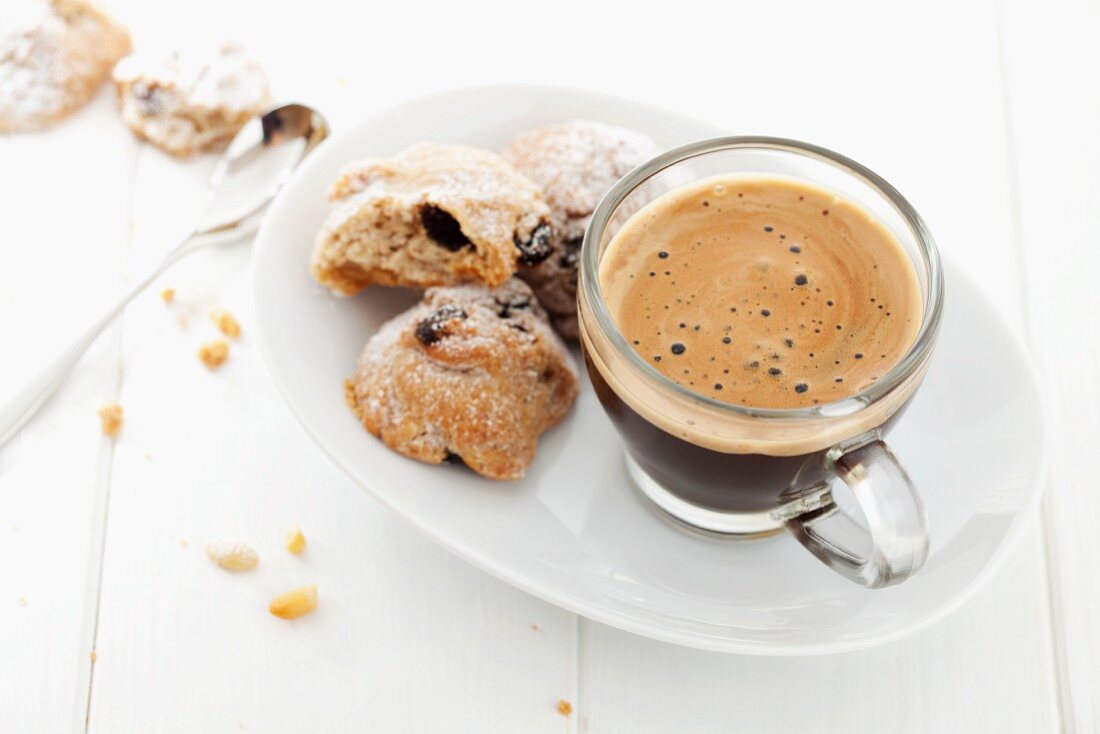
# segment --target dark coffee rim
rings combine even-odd
[[[930,356],[941,325],[944,299],[944,282],[942,264],[937,246],[924,221],[905,197],[882,177],[852,159],[820,146],[785,138],[762,136],[726,136],[697,141],[667,151],[638,166],[617,182],[600,201],[585,232],[581,256],[580,285],[596,324],[619,355],[644,379],[661,389],[716,410],[741,416],[774,419],[832,418],[854,414],[887,396],[917,372]],[[914,343],[904,357],[880,380],[853,396],[806,408],[760,408],[720,401],[684,387],[663,375],[633,350],[612,319],[600,288],[598,274],[598,242],[613,212],[634,189],[656,174],[680,162],[713,152],[746,148],[787,152],[826,163],[862,181],[883,196],[903,219],[914,235],[927,272],[927,285],[922,323]]]

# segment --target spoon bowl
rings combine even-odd
[[[329,134],[327,122],[316,110],[298,103],[289,103],[275,108],[249,121],[232,140],[211,175],[210,184],[212,196],[195,234],[200,235],[217,233],[235,229],[265,208],[301,161]]]

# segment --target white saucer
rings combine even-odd
[[[1042,413],[1034,375],[1027,357],[1006,326],[965,275],[947,268],[947,308],[941,341],[927,380],[890,442],[922,490],[931,534],[931,557],[918,576],[897,587],[871,591],[855,586],[816,561],[791,537],[736,543],[692,535],[660,519],[637,495],[627,480],[620,444],[588,384],[570,417],[542,439],[537,459],[522,482],[498,483],[480,478],[464,468],[425,466],[395,454],[363,430],[343,401],[343,386],[364,343],[380,322],[413,303],[415,293],[376,287],[353,299],[336,299],[314,282],[306,269],[313,239],[325,213],[325,190],[344,162],[369,154],[389,154],[417,140],[466,143],[497,150],[520,129],[572,116],[640,128],[667,146],[727,132],[645,105],[606,96],[552,88],[498,87],[455,91],[414,100],[377,115],[321,145],[271,207],[255,245],[254,272],[258,338],[274,378],[294,413],[329,457],[366,490],[457,555],[532,594],[603,623],[662,640],[707,649],[751,654],[794,655],[852,650],[896,639],[926,626],[957,608],[990,576],[1019,533],[1022,518],[1038,498],[1044,453]]]

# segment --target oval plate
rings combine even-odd
[[[315,235],[326,213],[325,191],[344,163],[368,155],[387,155],[420,140],[461,143],[498,151],[515,132],[573,116],[632,127],[669,146],[729,132],[659,109],[614,97],[570,90],[521,86],[465,89],[433,95],[398,105],[325,142],[297,172],[272,205],[255,243],[253,271],[258,340],[274,379],[294,414],[331,460],[364,489],[455,554],[527,592],[592,619],[656,639],[711,650],[764,655],[799,655],[846,651],[900,638],[946,616],[977,591],[1020,533],[1021,519],[1038,499],[1044,457],[1041,403],[1030,361],[1012,333],[966,277],[948,266],[948,304],[941,341],[926,383],[890,440],[922,490],[931,531],[931,557],[919,576],[898,587],[870,592],[845,581],[810,556],[791,537],[737,543],[690,535],[659,519],[636,495],[628,481],[618,440],[587,383],[570,417],[542,438],[537,458],[522,481],[501,483],[484,479],[461,467],[425,466],[390,451],[363,429],[344,402],[343,384],[364,344],[380,323],[414,303],[416,292],[375,287],[352,299],[335,298],[311,279],[307,266]],[[983,350],[966,349],[975,333],[983,335]]]

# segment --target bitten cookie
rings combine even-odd
[[[138,136],[174,156],[182,157],[223,148],[248,121],[271,106],[272,100],[266,76],[260,64],[238,44],[223,43],[216,46],[171,52],[165,56],[136,54],[125,59],[114,69],[113,78],[119,95],[122,118]]]
[[[0,132],[24,131],[38,129],[67,116],[92,98],[106,79],[115,63],[131,50],[131,40],[128,31],[92,0],[19,0],[4,4],[4,29],[0,34]]]
[[[578,393],[577,377],[564,345],[552,329],[528,286],[514,278],[495,290],[477,285],[429,288],[420,304],[386,323],[369,341],[361,357],[349,397],[364,426],[394,451],[427,463],[461,460],[477,473],[496,479],[519,479],[535,456],[538,436],[566,416]]]
[[[549,255],[550,211],[538,187],[494,153],[464,146],[418,143],[390,158],[368,160],[348,166],[330,189],[331,210],[316,240],[310,269],[317,280],[337,292],[350,295],[374,284],[419,287],[479,282],[498,287],[515,273],[519,263],[535,264]]]
[[[542,187],[551,209],[554,235],[550,243],[551,254],[541,263],[520,269],[519,276],[531,285],[543,306],[548,310],[555,326],[563,336],[573,339],[578,337],[576,299],[578,257],[585,229],[598,202],[614,183],[633,168],[660,152],[660,148],[647,136],[627,129],[581,120],[571,120],[537,128],[521,133],[513,139],[503,153],[504,158]]]

